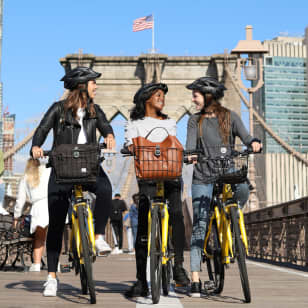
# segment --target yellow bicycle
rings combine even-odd
[[[89,294],[91,304],[96,304],[95,284],[93,278],[92,262],[93,264],[96,258],[95,239],[93,220],[93,216],[89,202],[84,196],[83,191],[83,184],[87,184],[96,181],[96,172],[99,172],[100,164],[103,159],[100,155],[101,149],[105,148],[105,144],[101,144],[97,146],[93,145],[77,145],[73,146],[67,150],[64,144],[62,151],[60,147],[56,152],[50,151],[44,151],[44,156],[49,156],[49,162],[50,166],[54,167],[57,182],[74,184],[71,196],[71,206],[69,210],[71,219],[71,229],[70,240],[69,259],[72,263],[72,268],[74,268],[76,275],[80,274],[81,288],[82,294]],[[70,169],[72,173],[62,172],[64,168]],[[78,170],[81,170],[83,176],[79,175]]]
[[[245,182],[247,181],[248,163],[248,158],[252,151],[248,149],[243,151],[237,151],[233,149],[228,150],[222,146],[224,155],[213,157],[199,155],[198,160],[208,165],[212,169],[214,181],[212,197],[210,207],[209,221],[207,225],[207,229],[204,241],[203,256],[203,262],[206,262],[210,283],[206,282],[205,288],[215,294],[219,294],[223,291],[225,272],[225,266],[236,259],[238,264],[243,292],[247,303],[251,302],[251,296],[247,270],[245,258],[248,253],[248,245],[243,213],[238,203],[234,198],[233,185]],[[211,151],[217,153],[217,149]]]
[[[150,272],[151,294],[153,303],[155,304],[159,302],[162,288],[165,297],[169,294],[172,277],[172,261],[174,254],[172,243],[172,228],[169,224],[169,220],[168,201],[165,197],[164,190],[164,178],[159,178],[157,179],[138,179],[139,182],[145,182],[149,181],[156,184],[156,192],[154,196],[148,196],[150,203],[148,215],[148,237],[147,241],[148,247],[148,256],[150,259]],[[120,152],[126,156],[134,156],[135,161],[142,160],[149,165],[149,162],[147,153],[153,150],[152,147],[146,146],[148,147],[138,147],[137,151],[143,153],[138,157],[130,152],[126,149],[122,149]],[[162,168],[162,160],[160,163],[155,163]],[[161,170],[153,168],[156,173],[160,172]],[[169,151],[176,151],[177,149],[170,148]],[[168,169],[164,169],[162,172],[168,173]]]
[[[154,304],[158,303],[160,299],[161,287],[162,287],[164,296],[167,296],[169,292],[172,275],[172,259],[174,256],[171,240],[171,227],[169,223],[168,200],[164,199],[164,181],[156,181],[156,194],[150,201],[150,206],[148,214],[148,255],[150,258],[150,272],[151,288],[152,300]]]

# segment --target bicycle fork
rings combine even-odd
[[[162,264],[166,264],[169,259],[169,256],[167,256],[168,235],[169,223],[169,215],[166,203],[160,203],[156,202],[151,204],[151,208],[148,213],[148,256],[150,256],[151,238],[151,225],[152,221],[151,212],[154,207],[159,206],[159,210],[161,215],[161,229],[162,245],[161,250],[162,248],[161,254],[162,252]]]

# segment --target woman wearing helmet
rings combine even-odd
[[[202,77],[187,86],[188,90],[192,90],[192,100],[198,112],[192,115],[189,119],[187,129],[186,149],[191,150],[195,149],[199,146],[205,153],[216,155],[210,152],[215,148],[226,148],[235,144],[235,138],[237,135],[246,146],[251,145],[254,152],[258,152],[262,146],[260,140],[254,138],[249,135],[240,117],[234,112],[222,106],[219,101],[224,95],[225,87],[214,78],[210,77]],[[201,287],[201,282],[199,278],[204,237],[208,220],[208,212],[213,190],[213,178],[208,165],[199,163],[191,157],[194,164],[194,169],[192,182],[193,226],[191,242],[190,262],[192,275],[191,292],[191,297],[200,297]],[[248,199],[249,193],[248,183],[236,184],[234,197],[238,200],[241,207],[243,207]],[[199,124],[203,132],[201,136],[198,134]],[[199,144],[196,140],[201,137]]]
[[[112,149],[115,144],[113,130],[100,107],[93,102],[96,92],[97,86],[95,80],[102,75],[86,67],[77,67],[66,74],[60,81],[64,81],[64,87],[69,90],[68,96],[65,100],[54,103],[45,114],[34,134],[32,142],[31,153],[34,158],[38,158],[43,157],[43,151],[41,147],[45,140],[50,130],[53,130],[53,149],[56,145],[63,144],[97,144],[96,133],[97,128],[104,138],[108,149]],[[62,243],[62,239],[65,221],[69,205],[69,198],[72,186],[68,184],[57,184],[55,181],[55,176],[52,169],[48,186],[49,225],[47,237],[47,250],[48,276],[44,291],[44,296],[56,296],[57,290],[57,283],[56,274]],[[96,204],[94,212],[95,222],[96,248],[99,254],[112,251],[104,239],[105,230],[111,206],[112,194],[112,188],[109,180],[102,168],[100,168],[100,172],[95,185],[89,185],[88,189],[96,194]]]
[[[151,142],[162,142],[169,134],[175,136],[176,134],[176,122],[172,119],[162,112],[165,104],[165,95],[168,91],[167,85],[160,83],[151,83],[145,85],[138,90],[134,97],[134,107],[131,111],[125,134],[126,141],[125,145],[132,151],[132,139],[140,136],[146,137],[151,130],[155,128],[148,138]],[[146,277],[147,251],[148,216],[149,204],[148,195],[155,195],[156,188],[156,184],[144,183],[138,183],[140,194],[138,216],[138,228],[135,246],[136,255],[137,281],[125,294],[128,297],[147,296],[149,292]],[[173,230],[173,238],[175,249],[175,265],[173,269],[173,277],[177,284],[186,285],[190,282],[183,267],[183,263],[184,259],[183,255],[185,238],[185,228],[183,218],[181,196],[181,182],[176,180],[164,182],[165,188],[165,196],[169,199],[170,220]]]

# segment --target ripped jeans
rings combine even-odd
[[[191,272],[200,272],[201,270],[202,253],[206,229],[209,218],[209,211],[213,190],[213,184],[192,184],[192,195],[193,217],[193,225],[191,241],[190,262]],[[242,183],[240,184],[235,184],[233,188],[235,200],[239,201],[239,205],[243,208],[248,199],[249,195],[249,187],[247,183]]]

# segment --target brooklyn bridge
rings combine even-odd
[[[81,65],[88,66],[103,74],[98,81],[99,87],[96,102],[102,107],[111,125],[119,126],[118,143],[117,151],[106,153],[104,167],[112,181],[114,192],[120,192],[123,198],[130,204],[132,194],[137,191],[133,160],[127,157],[123,158],[118,152],[123,141],[124,122],[128,119],[133,95],[142,84],[153,81],[168,83],[169,89],[166,104],[166,113],[178,122],[179,138],[185,143],[187,117],[194,112],[189,91],[185,90],[185,85],[198,77],[206,75],[214,76],[225,84],[227,90],[222,103],[239,114],[244,112],[241,104],[251,108],[255,137],[271,137],[283,150],[279,153],[264,152],[250,162],[254,169],[249,175],[254,187],[245,210],[245,220],[249,242],[249,253],[248,268],[253,296],[251,307],[307,307],[308,303],[307,291],[308,239],[308,155],[301,152],[290,144],[266,122],[256,106],[251,106],[250,102],[241,90],[236,72],[237,56],[225,53],[206,57],[174,57],[161,54],[142,54],[137,57],[103,57],[86,54],[71,54],[59,60],[65,70]],[[71,273],[64,273],[60,275],[61,283],[60,295],[55,301],[39,296],[46,273],[36,275],[8,270],[0,274],[0,299],[1,307],[53,307],[83,305],[88,304],[87,299],[78,293],[78,279]],[[121,295],[134,279],[135,268],[134,257],[122,255],[99,259],[95,264],[94,270],[99,302],[105,307],[122,306],[142,307],[151,304],[150,299],[129,301]],[[227,273],[225,292],[220,296],[206,296],[196,301],[192,301],[182,292],[172,292],[170,296],[162,300],[158,306],[191,307],[203,305],[210,307],[220,307],[225,303],[230,307],[237,307],[243,303],[238,275],[233,264]],[[192,206],[190,190],[191,169],[184,167],[183,211],[185,215],[186,237],[186,245],[188,249],[192,225]],[[15,156],[28,150],[35,128],[11,146],[3,155],[7,166],[12,166]],[[14,200],[21,175],[10,172],[3,178],[7,185],[11,186],[11,195],[7,200]],[[108,226],[107,239],[112,246],[113,239]],[[187,269],[189,256],[186,252]],[[67,262],[62,255],[63,263]]]

